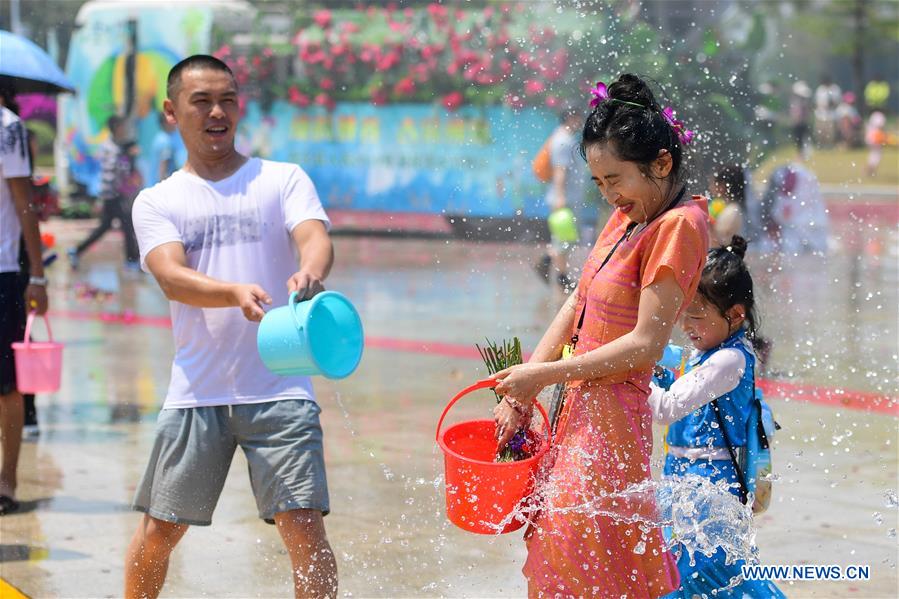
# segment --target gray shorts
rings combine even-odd
[[[310,400],[280,400],[263,403],[161,410],[157,421],[156,438],[146,471],[136,491],[133,508],[163,521],[194,525],[208,525],[225,482],[236,447],[241,446],[247,459],[251,483],[260,518],[272,522],[275,514],[296,509],[314,509],[326,515],[329,511],[329,499],[326,480],[319,406]]]

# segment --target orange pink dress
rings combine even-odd
[[[652,368],[639,368],[598,379],[569,383],[558,423],[554,449],[544,469],[536,492],[543,508],[526,536],[529,554],[523,569],[531,597],[660,597],[678,588],[679,582],[675,559],[665,550],[660,530],[644,523],[654,517],[655,506],[653,493],[610,496],[651,478],[652,420],[647,400]],[[601,271],[600,265],[631,222],[618,209],[613,213],[586,262],[579,284],[575,324],[585,306],[585,316],[575,353],[584,354],[630,332],[636,326],[640,291],[654,282],[665,268],[671,271],[685,296],[682,309],[691,301],[698,285],[709,243],[707,201],[696,195],[664,213],[621,244]],[[633,518],[636,512],[643,522]]]

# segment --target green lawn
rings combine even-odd
[[[893,146],[884,148],[883,156],[875,177],[868,177],[867,172],[868,149],[845,149],[835,148],[819,150],[813,150],[807,164],[817,175],[821,183],[827,185],[840,185],[840,184],[899,188],[899,148]],[[754,178],[756,182],[767,181],[767,177],[777,166],[796,159],[797,153],[793,146],[780,148],[768,157],[755,173]]]

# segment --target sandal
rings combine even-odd
[[[6,515],[19,509],[20,505],[17,501],[10,497],[6,495],[0,495],[0,516]]]

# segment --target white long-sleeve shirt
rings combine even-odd
[[[745,357],[739,349],[725,348],[716,352],[703,363],[675,381],[667,392],[651,383],[651,391],[648,400],[655,421],[661,424],[670,424],[682,418],[715,399],[732,391],[738,386],[746,367]]]

